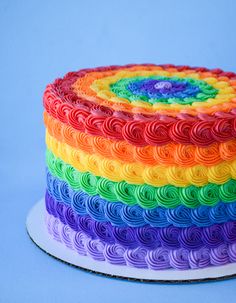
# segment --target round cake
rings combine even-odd
[[[58,241],[68,249],[76,251],[79,258],[92,258],[97,261],[123,266],[156,270],[186,270],[225,265],[236,261],[236,74],[218,69],[199,68],[184,66],[144,64],[136,65],[112,66],[87,69],[69,73],[47,86],[44,95],[44,120],[46,128],[46,140],[47,188],[45,197],[46,213],[46,225],[52,241]]]

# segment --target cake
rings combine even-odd
[[[51,241],[58,241],[69,250],[74,250],[79,258],[89,258],[101,262],[142,269],[159,270],[186,270],[225,265],[236,261],[236,74],[218,69],[210,69],[199,67],[145,64],[124,65],[85,69],[67,74],[47,86],[44,95],[44,120],[46,128],[46,171],[47,187],[45,197],[45,222]]]

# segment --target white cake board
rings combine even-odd
[[[34,206],[30,211],[27,218],[26,225],[28,233],[32,241],[40,248],[48,254],[58,259],[76,267],[90,271],[108,276],[132,280],[136,280],[150,282],[166,282],[170,283],[189,282],[195,282],[224,279],[236,277],[236,263],[233,263],[221,266],[204,268],[205,269],[185,270],[175,270],[171,269],[167,270],[158,270],[156,271],[148,269],[141,269],[124,266],[113,265],[103,261],[97,261],[87,256],[82,256],[52,238],[47,231],[46,225],[44,220],[45,216],[45,209],[44,198],[34,205]]]

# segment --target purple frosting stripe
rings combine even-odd
[[[180,248],[190,250],[199,249],[203,247],[212,248],[216,248],[223,244],[231,244],[236,243],[236,222],[228,222],[221,224],[216,224],[209,227],[199,227],[193,226],[185,228],[181,228],[172,226],[162,228],[146,226],[140,227],[115,227],[109,222],[100,222],[93,219],[89,216],[80,216],[70,207],[62,203],[56,201],[51,197],[47,195],[46,198],[46,208],[48,213],[59,219],[62,223],[67,225],[76,232],[81,231],[93,239],[98,239],[107,244],[119,244],[129,249],[142,248],[149,250],[158,249],[156,248],[178,249]],[[184,258],[185,254],[183,250],[179,258]],[[131,255],[128,256],[132,259]]]
[[[167,269],[172,268],[178,270],[203,268],[205,267],[222,265],[236,261],[236,244],[222,244],[215,248],[209,248],[205,247],[195,250],[188,250],[183,248],[171,250],[164,248],[158,248],[154,250],[149,250],[140,247],[131,249],[125,248],[119,244],[109,244],[97,239],[93,239],[80,231],[77,232],[61,222],[60,219],[46,213],[46,223],[49,234],[56,240],[64,244],[70,249],[77,251],[79,255],[87,255],[98,261],[106,261],[113,264],[121,265],[125,265],[138,268],[147,268],[155,270]]]

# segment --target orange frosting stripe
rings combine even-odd
[[[97,154],[107,158],[119,160],[130,163],[137,162],[147,165],[178,165],[188,167],[199,165],[212,166],[223,161],[230,161],[236,159],[236,139],[231,140],[223,143],[215,143],[206,147],[199,147],[195,145],[186,145],[171,143],[161,146],[153,146],[137,147],[128,143],[125,141],[116,141],[102,137],[90,135],[76,130],[70,126],[58,121],[45,112],[44,113],[44,122],[49,134],[61,142],[64,142],[72,147],[80,149],[91,154]]]

